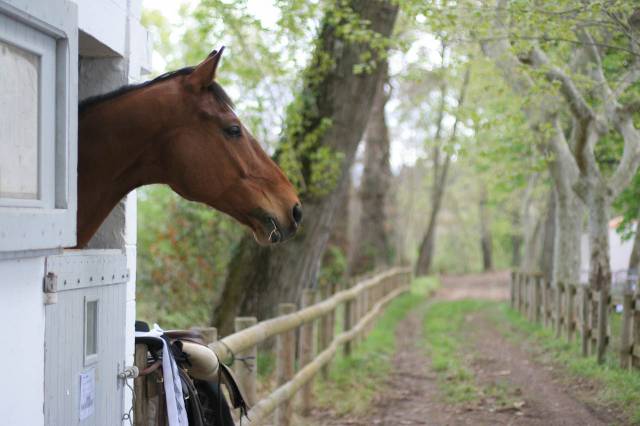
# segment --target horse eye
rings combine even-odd
[[[242,131],[240,126],[234,125],[224,129],[225,134],[230,137],[236,138],[241,136],[242,135]]]

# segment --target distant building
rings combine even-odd
[[[614,285],[618,283],[624,283],[627,278],[628,266],[633,245],[633,238],[624,242],[616,230],[622,220],[620,217],[612,219],[609,223],[609,232],[610,260],[611,268],[613,275],[613,281]],[[588,282],[588,277],[590,253],[588,236],[585,232],[581,239],[581,282]]]

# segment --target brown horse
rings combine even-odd
[[[223,49],[212,52],[200,65],[172,72],[140,85],[126,86],[113,92],[83,101],[79,108],[79,143],[77,241],[79,247],[85,246],[112,209],[131,190],[149,184],[166,184],[184,198],[204,203],[229,215],[250,228],[259,244],[282,242],[294,234],[302,218],[300,202],[291,183],[234,114],[232,103],[222,88],[214,79]]]

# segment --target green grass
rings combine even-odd
[[[461,354],[466,352],[463,348],[465,337],[463,333],[465,318],[469,313],[484,309],[488,306],[487,302],[472,300],[461,300],[459,301],[442,301],[431,304],[425,314],[424,321],[424,329],[425,345],[431,361],[431,368],[438,374],[438,384],[444,395],[447,402],[456,403],[475,401],[483,394],[491,394],[501,400],[500,389],[480,389],[477,385],[472,370],[467,367]]]
[[[505,304],[500,304],[493,318],[499,322],[506,322],[514,328],[510,331],[502,326],[503,331],[515,339],[529,341],[544,350],[544,354],[554,363],[561,366],[573,377],[581,377],[598,382],[596,397],[599,402],[607,405],[612,404],[618,407],[623,411],[633,424],[640,424],[640,372],[622,369],[617,365],[618,361],[616,352],[612,350],[603,365],[598,365],[594,357],[581,357],[579,338],[572,344],[567,343],[565,339],[557,339],[552,331],[534,323],[530,323],[516,311],[511,309]],[[619,327],[617,319],[613,321],[613,328]]]
[[[381,389],[384,383],[386,375],[390,372],[392,358],[395,351],[395,330],[397,325],[410,311],[426,301],[428,294],[438,286],[436,278],[428,277],[414,280],[411,291],[400,296],[391,302],[376,322],[371,332],[356,348],[348,358],[340,353],[333,362],[330,371],[328,381],[320,380],[315,381],[315,392],[317,404],[331,407],[339,414],[349,413],[354,414],[361,413],[368,408],[372,399]]]

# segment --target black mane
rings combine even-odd
[[[107,93],[90,97],[80,102],[78,112],[82,113],[91,107],[98,104],[115,98],[130,92],[150,86],[155,84],[179,76],[189,75],[196,67],[186,67],[165,73],[153,79],[143,83],[126,85]],[[232,109],[235,108],[233,103],[225,91],[217,82],[213,81],[208,88],[218,102]]]

